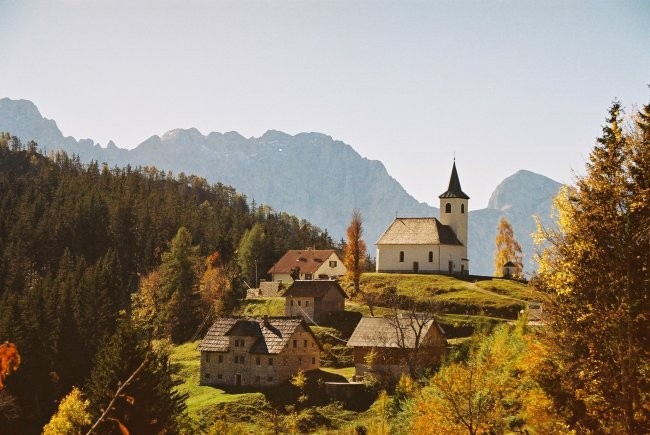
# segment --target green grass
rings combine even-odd
[[[339,375],[344,377],[347,379],[351,378],[355,373],[355,367],[353,366],[351,367],[334,368],[326,367],[321,367],[321,370],[327,372]]]
[[[173,347],[170,357],[171,363],[177,366],[179,370],[176,377],[184,382],[177,387],[177,391],[182,394],[189,394],[186,403],[189,416],[196,420],[199,412],[205,408],[215,404],[220,403],[236,401],[250,394],[232,394],[226,393],[222,390],[212,387],[199,385],[200,367],[200,353],[197,348],[201,340],[198,340]]]
[[[380,295],[386,293],[388,289],[394,288],[399,295],[406,296],[417,303],[434,303],[444,313],[484,315],[501,318],[514,319],[527,300],[538,300],[540,296],[524,283],[503,279],[491,279],[474,282],[465,281],[452,276],[440,275],[410,274],[364,273],[361,279],[361,287],[364,292],[373,292]],[[369,308],[360,301],[356,300],[349,303],[346,309],[360,311],[365,315],[369,315]],[[385,315],[389,313],[381,309],[375,309],[375,315]]]
[[[275,316],[284,316],[285,300],[283,297],[261,297],[259,298],[248,298],[241,301],[238,306],[233,311],[233,315],[257,317],[260,317],[264,315]]]

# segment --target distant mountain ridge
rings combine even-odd
[[[45,119],[31,101],[2,98],[0,102],[0,131],[7,131],[24,141],[35,140],[41,148],[49,151],[60,149],[79,155],[82,162],[96,161],[105,162],[111,166],[155,166],[162,170],[203,176],[210,182],[220,182],[231,185],[252,200],[272,206],[275,210],[288,212],[304,218],[325,229],[336,239],[343,237],[354,207],[359,208],[364,218],[365,237],[370,253],[374,254],[374,243],[396,215],[413,217],[438,216],[438,209],[417,201],[389,174],[381,162],[362,157],[349,145],[320,133],[301,133],[293,136],[279,131],[270,130],[260,137],[245,138],[236,132],[202,134],[195,128],[170,130],[162,136],[154,135],[131,150],[118,148],[111,140],[105,149],[90,139],[77,140],[72,137],[64,137],[53,120]],[[543,221],[547,219],[551,200],[559,188],[559,183],[529,171],[520,171],[502,182],[492,194],[488,208],[470,212],[469,244],[470,269],[472,273],[489,275],[493,272],[494,240],[499,217],[506,216],[512,224],[528,258],[532,257],[532,241],[529,236],[534,228],[532,214],[539,214]]]

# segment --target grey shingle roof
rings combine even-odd
[[[229,336],[234,335],[252,337],[256,340],[250,349],[250,353],[263,354],[279,354],[295,331],[302,324],[305,330],[311,333],[311,330],[301,318],[285,318],[268,318],[268,323],[259,318],[218,318],[210,328],[199,346],[199,350],[206,351],[225,352],[229,351]],[[317,343],[319,341],[314,337]]]
[[[449,226],[443,224],[435,218],[396,218],[393,222],[377,241],[376,245],[385,244],[434,245],[462,245],[453,231]]]
[[[283,296],[302,297],[308,297],[321,298],[331,289],[333,289],[341,294],[345,298],[349,298],[337,281],[329,280],[300,280],[298,281],[294,281],[284,293]]]
[[[454,161],[451,175],[447,191],[440,195],[439,198],[455,198],[470,199],[469,196],[462,191],[458,175]]]
[[[411,317],[402,317],[398,318],[390,317],[363,317],[358,324],[348,341],[347,346],[352,347],[364,347],[415,348],[416,333],[420,328],[421,324]],[[444,337],[444,331],[433,319],[429,319],[423,324],[421,332],[421,340],[425,337],[434,323]],[[400,334],[404,335],[403,340],[399,338]]]

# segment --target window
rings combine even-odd
[[[465,213],[465,209],[464,204],[461,204],[461,213],[465,214],[463,213]]]
[[[207,351],[205,354],[205,362],[210,362],[210,355]]]
[[[223,363],[223,355],[219,355],[218,358],[218,363]]]
[[[301,302],[302,301],[298,300],[298,306],[301,306]]]
[[[302,357],[298,357],[298,362],[300,366],[302,363]]]
[[[210,373],[204,373],[204,378],[209,379],[210,377]]]
[[[273,383],[273,378],[272,376],[268,376],[267,378],[267,382],[271,383],[272,381]]]
[[[329,265],[332,269],[333,268],[337,267],[337,261],[329,261]]]
[[[404,262],[404,251],[400,251],[399,256],[399,262]]]
[[[304,347],[307,347],[307,344],[308,342],[305,338],[304,343]]]
[[[308,307],[309,306],[309,302],[307,299],[305,302],[305,306]]]
[[[312,357],[312,363],[313,365],[316,364],[316,361],[315,357]]]
[[[308,280],[312,280],[312,274],[310,273],[306,273],[305,276],[305,278],[303,279]]]
[[[294,301],[292,299],[290,302],[291,307],[292,306],[294,305]]]
[[[245,362],[245,358],[244,356],[240,356],[240,364],[244,364]]]
[[[429,251],[428,256],[428,260],[431,264],[433,261],[433,251]]]
[[[268,364],[269,366],[273,366],[273,358],[269,358],[268,360]]]
[[[256,364],[257,366],[261,365],[261,359],[258,355],[256,358]]]
[[[260,380],[260,376],[256,376],[255,378],[255,382],[256,384],[260,384],[261,378]]]
[[[452,209],[451,210],[451,205],[450,203],[446,203],[445,209],[445,213],[451,213]]]
[[[240,345],[241,347],[245,347],[245,340],[243,339],[240,340]]]
[[[297,340],[294,339],[293,342],[293,347],[296,348],[297,346]]]
[[[217,378],[220,379],[224,378],[223,377],[223,375],[221,374],[217,374]]]

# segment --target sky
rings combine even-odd
[[[46,118],[54,119],[64,135],[92,139],[104,146],[112,139],[121,148],[132,148],[154,134],[161,135],[170,129],[197,127],[202,133],[236,131],[247,137],[258,137],[271,128],[289,133],[321,132],[350,145],[365,158],[382,161],[389,173],[416,199],[437,206],[437,196],[446,189],[454,155],[463,189],[471,198],[470,208],[484,208],[498,182],[524,168],[562,182],[572,182],[575,174],[581,174],[613,100],[619,98],[629,113],[650,100],[650,1],[492,0],[477,1],[264,0],[148,0],[0,0],[0,97],[32,100]]]

